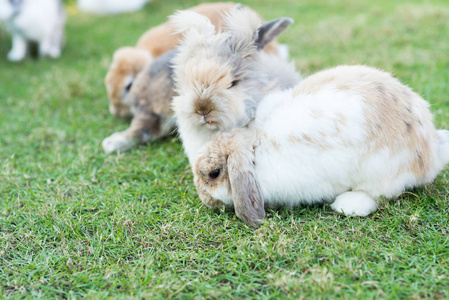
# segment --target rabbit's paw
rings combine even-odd
[[[374,199],[373,199],[365,193],[361,192],[347,192],[339,195],[336,199],[331,205],[331,208],[338,213],[341,213],[348,216],[367,216],[377,210],[377,205]]]
[[[106,153],[110,153],[118,151],[120,152],[124,152],[129,150],[135,147],[137,143],[135,139],[131,137],[127,136],[120,132],[117,132],[108,137],[103,140],[102,145],[103,148]]]

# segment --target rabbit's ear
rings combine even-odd
[[[255,177],[254,168],[251,156],[246,153],[235,152],[228,156],[228,170],[234,204],[235,212],[238,217],[251,226],[256,227],[262,224],[262,220],[265,218],[264,203],[258,182]]]
[[[234,8],[235,9],[240,10],[244,9],[244,5],[240,4],[242,3],[237,3]]]
[[[202,15],[192,11],[185,10],[183,11],[178,11],[169,17],[171,24],[175,27],[176,33],[182,33],[185,37],[188,32],[194,32],[206,36],[211,36],[215,34],[215,28],[208,18]]]
[[[268,21],[262,24],[262,25],[258,30],[258,36],[255,42],[258,50],[260,50],[274,39],[292,24],[295,22],[292,18],[282,17],[274,20]]]
[[[259,16],[253,11],[241,5],[237,4],[234,9],[224,15],[225,23],[229,36],[225,44],[230,48],[232,52],[237,53],[242,57],[250,56],[254,51],[255,42],[257,38],[257,29],[261,26],[262,22]]]

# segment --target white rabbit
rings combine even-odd
[[[255,119],[250,128],[239,128],[227,133],[219,133],[199,151],[199,155],[193,167],[195,182],[199,196],[206,205],[213,207],[221,204],[234,205],[237,216],[256,228],[264,217],[264,206],[293,206],[303,204],[330,202],[333,210],[346,215],[365,216],[377,210],[376,200],[381,196],[390,198],[401,194],[404,190],[431,182],[449,161],[449,130],[435,130],[427,102],[388,73],[364,66],[341,66],[320,72],[306,79],[293,89],[270,94],[259,103]]]
[[[55,58],[60,56],[62,44],[64,39],[64,28],[66,16],[62,1],[58,0],[0,0],[0,20],[5,22],[8,30],[12,36],[12,48],[8,54],[9,61],[20,61],[26,56],[29,42],[34,42],[38,43],[38,49],[39,57],[43,57],[47,56]]]
[[[178,48],[179,52],[172,61],[174,73],[175,87],[178,96],[173,98],[172,105],[185,151],[192,164],[198,150],[215,132],[230,130],[235,127],[244,127],[254,118],[257,104],[262,97],[268,93],[293,87],[300,79],[299,74],[295,71],[294,66],[278,56],[260,51],[264,46],[275,38],[294,21],[289,18],[280,18],[263,24],[256,13],[239,5],[225,16],[225,30],[216,34],[215,28],[207,18],[191,11],[181,11],[171,17],[173,23],[185,37]]]

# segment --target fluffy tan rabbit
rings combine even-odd
[[[212,23],[203,16],[191,11],[181,11],[170,18],[179,30],[185,34],[178,52],[173,60],[175,86],[178,96],[173,98],[172,105],[185,151],[191,163],[196,156],[196,151],[216,132],[230,130],[235,127],[243,127],[250,123],[254,117],[258,102],[268,93],[292,87],[299,82],[300,78],[293,65],[275,55],[259,51],[293,23],[292,18],[280,18],[262,23],[257,15],[252,10],[239,6],[226,15],[225,24],[227,30],[217,33]]]
[[[103,148],[106,153],[110,153],[116,151],[124,152],[140,144],[164,137],[168,135],[175,130],[175,122],[172,111],[170,106],[170,102],[175,93],[173,86],[172,71],[170,61],[176,53],[176,48],[158,57],[151,63],[146,65],[142,72],[138,74],[132,87],[128,98],[132,100],[130,104],[130,111],[133,116],[130,127],[124,131],[115,133],[105,139],[102,143]]]
[[[133,48],[126,47],[118,50],[114,56],[114,61],[108,73],[106,81],[110,98],[110,112],[118,116],[133,116],[130,128],[124,131],[115,133],[104,140],[102,145],[106,153],[117,151],[126,151],[139,144],[148,142],[166,136],[175,129],[175,123],[170,105],[172,98],[175,94],[173,90],[173,81],[170,61],[177,52],[173,49],[161,56],[154,58],[145,51],[137,51]],[[191,9],[202,12],[221,27],[224,25],[223,17],[218,14],[218,10],[212,12],[207,10],[213,7],[220,7],[224,10],[231,7],[234,9],[235,5],[231,3],[220,3],[216,4],[204,4]],[[171,38],[175,35],[170,35],[167,31],[168,27],[172,33],[175,29],[165,24],[147,32],[151,37],[156,32],[165,32],[167,36],[166,45],[174,46],[176,41]],[[278,48],[276,43],[272,41],[261,47],[265,51],[267,47],[269,53]],[[249,74],[241,80],[241,86],[245,86],[246,82],[257,74]],[[159,46],[153,49],[158,55],[163,50]],[[254,11],[258,24],[261,19]],[[142,39],[149,42],[149,37]],[[179,33],[177,39],[182,38]],[[282,61],[281,66],[287,63]],[[253,87],[249,84],[248,89]],[[278,58],[279,61],[285,58]]]
[[[260,225],[265,215],[264,206],[285,206],[289,207],[306,204],[329,202],[333,210],[346,215],[365,216],[377,210],[377,200],[382,196],[389,198],[397,196],[405,190],[431,182],[449,161],[449,130],[435,130],[427,102],[388,73],[364,66],[340,66],[311,76],[292,89],[267,95],[259,104],[254,122],[249,128],[237,129],[227,133],[220,133],[201,149],[193,167],[196,187],[201,200],[208,206],[213,207],[223,204],[235,206],[236,215],[247,223],[255,227]]]
[[[132,116],[130,109],[131,101],[128,97],[130,89],[138,73],[149,63],[155,58],[172,49],[178,44],[178,40],[182,37],[180,33],[176,34],[173,26],[168,21],[149,30],[142,35],[138,41],[135,47],[124,47],[117,50],[114,54],[113,59],[106,76],[105,83],[109,99],[109,109],[112,114],[121,117],[128,117]],[[221,28],[223,24],[222,14],[228,12],[234,8],[235,4],[230,2],[219,2],[215,3],[204,3],[188,9],[205,16],[213,23],[216,28]],[[280,46],[274,41],[266,46],[263,50],[272,53],[278,53],[284,57],[289,55],[285,45]]]

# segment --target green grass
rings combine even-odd
[[[116,119],[109,114],[103,80],[114,49],[124,45],[133,45],[145,30],[164,21],[173,10],[193,6],[193,0],[154,1],[136,14],[98,17],[77,13],[72,4],[69,10],[66,45],[61,59],[36,61],[31,58],[15,64],[5,61],[11,40],[4,30],[0,31],[0,294],[5,298],[123,298],[127,299],[188,298],[222,298],[321,299],[325,298],[360,299],[379,298],[392,299],[449,298],[449,173],[447,167],[434,183],[404,194],[397,200],[382,204],[378,212],[367,218],[348,218],[334,214],[328,205],[287,210],[269,210],[264,225],[253,231],[228,210],[212,211],[200,203],[195,191],[190,170],[179,141],[174,136],[125,154],[104,155],[100,144],[103,138],[128,126],[126,121]],[[281,42],[289,44],[292,57],[303,74],[307,75],[323,68],[346,63],[368,64],[390,71],[429,101],[438,127],[449,128],[449,21],[449,3],[441,1],[271,0],[242,2],[255,8],[267,19],[283,16],[293,17],[297,22],[280,37]]]

